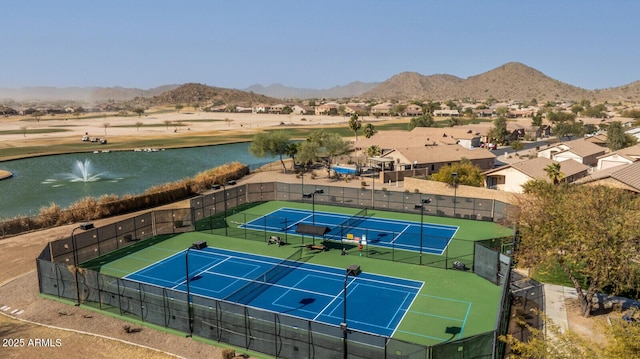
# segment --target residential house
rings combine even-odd
[[[467,149],[457,145],[435,145],[437,146],[406,147],[396,148],[384,154],[384,157],[393,159],[395,164],[395,170],[416,170],[416,173],[425,174],[431,174],[437,172],[443,167],[450,166],[454,163],[458,163],[463,158],[467,159],[482,169],[486,170],[494,167],[495,155],[485,149]]]
[[[625,133],[635,137],[640,143],[640,127],[636,127],[629,130],[625,131]]]
[[[469,129],[465,126],[458,126],[454,127],[439,128],[431,127],[416,127],[410,132],[426,139],[425,145],[430,141],[434,141],[443,144],[456,144],[469,149],[481,147],[481,136],[476,132],[471,129]]]
[[[515,122],[507,122],[506,127],[508,134],[505,139],[507,141],[516,141],[522,139],[524,136],[526,127],[523,125],[519,123]]]
[[[485,180],[485,187],[510,192],[519,193],[523,192],[522,185],[531,180],[543,180],[550,182],[551,180],[545,170],[548,166],[558,162],[545,157],[537,157],[532,159],[510,164],[484,172]],[[561,162],[560,166],[563,176],[562,181],[570,183],[588,175],[589,166],[583,164],[571,159]]]
[[[434,110],[433,115],[439,117],[443,117],[447,116],[452,117],[457,117],[461,115],[457,109],[450,110],[452,109],[446,110],[448,109],[442,109],[438,110]]]
[[[252,107],[252,113],[256,114],[259,113],[268,113],[271,107],[270,105],[266,104],[258,104]]]
[[[405,115],[408,116],[419,116],[423,115],[423,111],[421,106],[414,104],[408,104],[407,107],[405,111]]]
[[[544,157],[555,161],[562,162],[566,160],[571,159],[591,167],[597,166],[598,157],[605,153],[605,149],[584,139],[577,139],[571,141],[556,143],[538,151],[538,157]]]
[[[235,111],[237,113],[252,113],[253,111],[253,107],[236,106]]]
[[[277,104],[272,106],[271,106],[268,111],[269,113],[276,114],[282,114],[284,110],[287,105],[283,104]]]
[[[601,147],[606,147],[607,145],[607,136],[606,132],[602,131],[598,131],[598,133],[591,135],[587,135],[585,136],[585,140]]]
[[[630,164],[640,160],[640,144],[636,144],[638,145],[628,147],[602,156],[598,157],[597,167],[596,167],[598,171],[604,170],[613,167]]]
[[[336,115],[339,107],[339,104],[334,102],[329,102],[331,103],[326,103],[316,107],[315,110],[315,114],[318,115],[329,115],[333,113]]]
[[[474,114],[478,117],[491,117],[495,116],[495,112],[491,109],[473,109],[473,114]]]
[[[292,106],[292,113],[296,115],[307,115],[314,114],[315,112],[313,107],[312,106],[300,105],[296,105]]]
[[[534,138],[547,138],[551,136],[551,126],[547,125],[543,125],[539,126],[532,126],[531,129],[531,134],[532,134]],[[527,133],[526,129],[524,133]]]
[[[518,109],[514,110],[509,110],[507,113],[507,117],[511,118],[526,117],[532,117],[535,113],[536,112],[532,109]]]
[[[0,115],[6,116],[11,115],[16,115],[19,113],[15,109],[8,107],[0,105]]]
[[[417,127],[410,131],[394,130],[396,131],[381,131],[369,138],[362,136],[358,137],[358,141],[354,146],[356,150],[363,150],[373,145],[379,146],[383,152],[399,147],[419,147],[445,145],[458,145],[468,149],[476,148],[480,148],[480,135],[463,126],[457,127],[440,128],[428,127]]]
[[[371,114],[374,116],[389,116],[393,107],[393,104],[389,103],[381,103],[383,104],[378,104],[371,107]]]
[[[604,185],[617,188],[620,188],[631,192],[640,194],[640,161],[636,161],[633,163],[607,168],[601,171],[598,171],[576,181],[575,184],[596,185]]]

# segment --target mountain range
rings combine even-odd
[[[465,79],[452,75],[444,74],[424,75],[414,72],[402,72],[380,83],[353,82],[343,86],[336,86],[329,89],[321,89],[295,88],[277,84],[267,86],[255,85],[241,90],[214,87],[201,84],[167,85],[145,90],[133,88],[113,87],[62,88],[46,87],[31,87],[18,89],[0,88],[0,101],[8,99],[15,101],[58,100],[81,101],[95,103],[111,101],[121,102],[132,101],[139,103],[156,104],[164,103],[173,104],[181,103],[185,104],[214,99],[219,102],[241,105],[247,105],[251,103],[279,101],[283,99],[316,99],[355,98],[382,100],[428,100],[441,101],[453,99],[469,99],[484,100],[490,98],[501,100],[514,100],[561,101],[568,100],[579,101],[585,99],[593,101],[634,102],[640,101],[640,80],[619,87],[595,90],[586,90],[554,79],[535,69],[518,62],[510,62],[488,71]],[[186,85],[189,91],[182,91]]]

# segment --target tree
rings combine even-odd
[[[612,151],[617,151],[623,148],[629,147],[634,144],[635,137],[629,136],[624,131],[621,121],[612,121],[607,128],[607,147]]]
[[[44,113],[40,111],[37,111],[33,113],[33,115],[37,123],[38,122],[39,124],[40,119],[44,114]]]
[[[317,143],[319,147],[323,147],[324,145],[325,139],[327,138],[328,134],[324,129],[319,129],[312,131],[308,136],[306,142],[312,142]]]
[[[559,137],[566,137],[570,139],[575,136],[576,137],[580,137],[584,135],[585,130],[583,124],[574,120],[570,120],[568,121],[564,121],[557,123],[554,130],[555,134]]]
[[[503,116],[498,116],[493,123],[493,127],[488,131],[488,136],[491,140],[495,140],[496,142],[501,144],[505,142],[508,135],[507,126],[507,119]]]
[[[462,119],[459,117],[451,117],[447,120],[447,123],[450,127],[454,127],[462,124]]]
[[[406,113],[407,105],[403,104],[395,104],[390,110],[390,115],[395,116],[401,116]]]
[[[431,175],[431,180],[447,183],[453,186],[454,182],[454,178],[452,175],[455,171],[458,175],[455,181],[458,184],[479,187],[483,187],[484,179],[481,169],[466,158],[462,158],[460,162],[454,163],[450,166],[444,166],[437,172]]]
[[[106,138],[107,134],[107,128],[110,127],[110,123],[107,122],[103,123],[103,124],[105,136]]]
[[[589,316],[597,300],[596,293],[606,287],[610,293],[615,294],[621,291],[635,288],[640,270],[636,253],[640,247],[640,200],[625,190],[604,186],[578,186],[566,184],[554,185],[538,180],[526,186],[524,194],[517,198],[517,206],[520,211],[516,219],[521,237],[517,258],[524,266],[534,266],[544,263],[548,266],[561,268],[576,289],[583,317]]]
[[[136,125],[136,130],[139,131],[139,128],[144,124],[140,121],[137,121],[135,125]]]
[[[537,329],[521,320],[517,323],[523,326],[530,334],[527,340],[523,341],[509,334],[500,336],[500,340],[508,344],[511,350],[509,358],[518,359],[543,358],[548,359],[566,359],[570,358],[589,359],[623,359],[636,357],[640,350],[640,343],[637,339],[640,335],[640,325],[625,322],[620,319],[620,315],[611,315],[610,325],[600,322],[596,323],[596,329],[605,338],[601,343],[571,330],[563,330],[549,318],[541,313],[535,312],[531,315],[541,315],[545,330]]]
[[[382,152],[380,146],[376,145],[370,145],[365,151],[367,157],[373,157],[380,156]]]
[[[435,126],[435,122],[430,114],[424,114],[424,115],[411,118],[411,119],[408,125],[408,130],[410,131],[414,129],[416,127],[433,127]]]
[[[181,104],[177,104],[176,106],[175,104],[175,108],[177,111],[178,113],[185,107]]]
[[[571,108],[571,112],[575,115],[579,114],[580,112],[584,111],[584,107],[579,104],[574,104]]]
[[[362,126],[361,122],[358,117],[358,115],[354,113],[355,114],[352,114],[348,123],[349,128],[354,132],[355,138],[356,143],[358,140],[357,132],[359,131]]]
[[[532,118],[532,126],[536,126],[538,127],[542,125],[543,119],[542,114],[538,113],[536,113]]]
[[[302,164],[306,165],[312,163],[316,161],[320,158],[320,146],[317,142],[313,141],[308,141],[301,142],[298,152],[298,161]]]
[[[285,155],[289,156],[292,160],[292,170],[295,163],[295,157],[297,154],[299,150],[299,143],[289,142],[286,146],[284,152]]]
[[[514,150],[517,156],[518,152],[524,148],[524,144],[521,141],[517,140],[510,143],[510,144],[513,150]]]
[[[366,138],[370,138],[377,133],[377,130],[376,130],[374,125],[370,123],[369,123],[365,125],[363,129],[363,133]]]
[[[168,128],[172,123],[172,121],[170,120],[164,120],[163,123],[165,124],[166,128],[167,131],[168,129]]]
[[[144,115],[145,110],[144,108],[138,107],[133,110],[133,112],[137,114],[139,118],[140,118],[143,113]]]
[[[506,107],[502,106],[495,109],[495,113],[500,117],[503,117],[507,115],[509,111],[510,110]]]
[[[588,107],[583,111],[583,115],[586,117],[597,118],[607,118],[606,107],[604,104],[599,104],[592,107]]]
[[[284,172],[286,172],[286,167],[282,157],[286,152],[287,147],[290,142],[290,138],[286,131],[272,131],[274,132],[259,133],[254,136],[248,151],[257,157],[274,156],[279,156],[280,161]]]
[[[423,112],[426,114],[433,114],[435,110],[440,109],[440,104],[439,102],[435,102],[429,101],[428,103],[423,106]]]
[[[342,155],[348,153],[350,150],[350,145],[348,141],[343,140],[341,136],[336,133],[330,133],[324,140],[324,149],[325,153],[329,158],[329,164],[333,163],[336,156]]]
[[[21,126],[20,128],[23,133],[23,137],[26,137],[27,130],[27,126]]]
[[[564,175],[561,171],[561,165],[559,162],[555,162],[545,167],[544,169],[548,176],[550,178],[554,185],[558,185],[564,176]]]

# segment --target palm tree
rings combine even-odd
[[[381,148],[377,145],[372,145],[366,149],[366,155],[369,157],[381,156]]]
[[[284,153],[292,159],[292,169],[294,168],[295,162],[295,156],[297,155],[299,146],[298,143],[291,142],[287,144],[285,148]]]
[[[369,123],[370,124],[366,124],[363,129],[363,133],[366,138],[369,138],[373,136],[377,131],[374,126],[373,124]]]
[[[564,175],[561,171],[561,166],[559,162],[555,162],[555,163],[549,165],[544,169],[547,174],[552,181],[554,185],[558,185],[564,176]]]
[[[351,115],[348,125],[350,129],[354,132],[355,136],[355,140],[356,142],[358,141],[357,132],[362,126],[360,121],[358,118],[358,114],[355,113]]]

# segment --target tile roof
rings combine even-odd
[[[638,190],[640,190],[640,162],[635,162],[635,163],[625,166],[617,171],[612,173],[611,177]]]
[[[617,166],[598,171],[576,181],[575,184],[581,184],[593,182],[610,178],[612,178],[626,185],[635,189],[640,192],[640,161],[635,163]]]
[[[496,155],[485,149],[467,149],[461,146],[455,145],[442,145],[440,146],[431,146],[396,148],[395,151],[407,158],[410,162],[416,161],[419,163],[432,163],[455,162],[460,161],[461,158],[466,158],[470,160],[490,159],[494,159]]]
[[[536,157],[529,160],[514,163],[507,166],[517,170],[530,177],[536,179],[543,179],[550,182],[550,180],[545,168],[556,162],[545,157]],[[589,166],[580,163],[571,159],[561,162],[560,163],[560,170],[564,177],[569,177],[588,170]],[[484,172],[488,175],[499,171],[505,168],[504,166],[499,168]]]
[[[567,151],[570,151],[582,157],[584,157],[597,154],[601,154],[605,152],[605,148],[602,147],[591,142],[587,141],[583,138],[572,140],[573,141],[561,142],[571,148]]]

